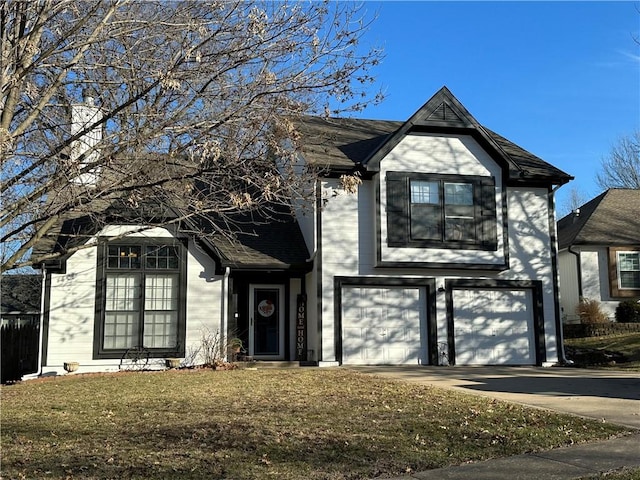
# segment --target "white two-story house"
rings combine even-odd
[[[142,346],[153,359],[176,357],[193,361],[204,330],[221,332],[221,336],[242,338],[247,354],[256,360],[291,361],[315,365],[398,364],[429,365],[547,365],[562,361],[555,236],[554,191],[573,178],[480,124],[446,87],[440,90],[406,122],[306,117],[297,125],[301,135],[300,161],[320,168],[321,174],[315,186],[316,202],[301,209],[294,220],[283,213],[280,221],[240,221],[249,234],[235,239],[193,236],[183,232],[159,228],[122,236],[134,226],[119,218],[111,228],[84,232],[102,239],[99,245],[42,265],[46,279],[41,373],[62,371],[63,362],[78,361],[84,371],[116,370],[128,349]],[[353,194],[341,188],[343,175],[361,179]],[[81,228],[71,222],[60,229],[56,249],[64,242],[64,232]]]

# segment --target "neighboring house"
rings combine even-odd
[[[445,87],[405,122],[307,117],[300,125],[303,146],[299,160],[322,168],[323,175],[316,185],[317,203],[299,211],[295,220],[284,215],[272,220],[243,218],[244,232],[235,239],[196,236],[160,227],[113,240],[136,227],[114,217],[114,226],[95,233],[85,221],[84,234],[97,235],[102,243],[45,265],[47,282],[42,373],[62,372],[63,362],[78,361],[83,371],[116,369],[128,348],[143,344],[154,358],[177,357],[190,359],[200,344],[203,330],[241,337],[248,354],[258,360],[289,360],[324,365],[355,364],[464,364],[544,365],[562,361],[555,244],[554,190],[572,178],[480,124]],[[358,174],[362,181],[354,194],[341,190],[341,175]],[[73,221],[59,230],[58,247],[68,233],[80,231]]]
[[[0,326],[11,325],[19,326],[28,325],[38,325],[40,317],[41,306],[42,278],[40,275],[2,275],[0,278],[0,298],[1,302],[0,315]]]
[[[0,382],[4,383],[19,380],[22,376],[39,372],[39,342],[42,287],[42,279],[41,275],[19,274],[0,276]]]
[[[558,221],[559,263],[560,291],[562,312],[568,322],[576,317],[576,308],[581,298],[599,301],[603,310],[613,320],[615,309],[621,300],[640,297],[640,189],[608,189]]]

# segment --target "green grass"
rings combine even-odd
[[[2,478],[93,479],[215,479],[355,479],[397,475],[469,461],[523,453],[614,436],[625,431],[620,427],[427,386],[398,382],[342,369],[291,369],[287,370],[177,371],[70,376],[26,382],[1,388]]]
[[[583,349],[592,349],[598,351],[606,350],[623,354],[628,360],[628,362],[620,363],[613,365],[594,365],[600,368],[608,368],[637,371],[640,371],[640,333],[629,333],[627,334],[621,334],[599,337],[592,337],[569,339],[565,339],[565,345],[568,346]]]

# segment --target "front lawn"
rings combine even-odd
[[[640,333],[628,333],[597,337],[592,337],[565,339],[565,347],[567,347],[567,356],[571,358],[569,352],[573,351],[584,354],[579,356],[580,360],[580,366],[621,369],[625,370],[640,371]],[[612,353],[622,355],[625,361],[609,362],[603,354],[605,351],[608,355]]]
[[[283,370],[179,371],[81,375],[32,381],[1,388],[2,479],[159,479],[170,478],[193,479],[355,479],[396,475],[469,461],[516,454],[609,437],[625,431],[620,427],[426,386],[397,382],[349,370],[312,368]]]

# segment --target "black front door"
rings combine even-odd
[[[284,314],[283,307],[284,287],[280,285],[250,285],[250,325],[249,354],[257,358],[278,360],[284,358]]]

